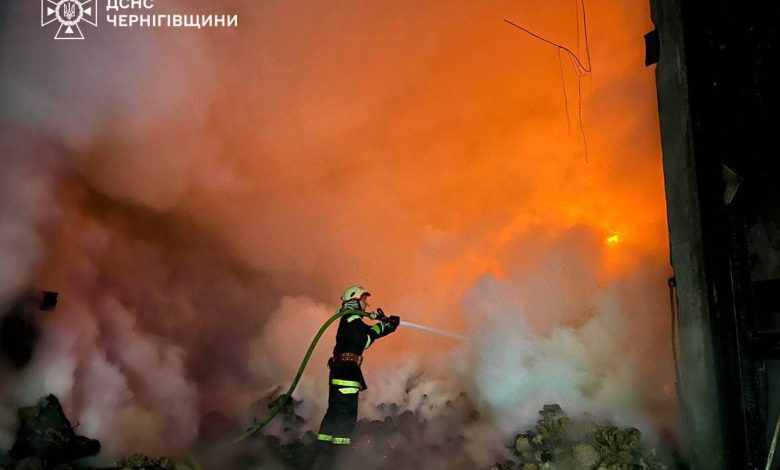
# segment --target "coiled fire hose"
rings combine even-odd
[[[319,330],[312,341],[290,386],[286,394],[279,398],[267,416],[262,420],[255,423],[251,426],[242,434],[229,443],[236,444],[250,437],[258,432],[273,419],[290,400],[297,385],[320,338],[331,324],[342,317],[348,315],[368,316],[372,319],[381,319],[385,317],[380,308],[377,312],[366,312],[358,310],[348,309],[350,310],[339,311],[328,319]]]

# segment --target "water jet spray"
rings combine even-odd
[[[398,326],[404,326],[415,329],[459,340],[465,340],[467,337],[452,332],[410,322],[401,320]]]

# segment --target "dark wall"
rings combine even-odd
[[[758,209],[758,214],[750,223],[748,231],[748,246],[750,258],[754,304],[756,315],[758,348],[767,355],[766,367],[767,424],[766,429],[767,442],[772,438],[773,427],[780,416],[780,335],[776,332],[780,332],[780,188],[776,188]]]
[[[656,71],[672,261],[678,286],[680,343],[678,388],[691,465],[695,468],[764,468],[768,443],[767,430],[775,425],[777,410],[777,338],[773,298],[780,297],[778,265],[778,199],[775,190],[780,184],[778,169],[778,87],[780,83],[777,22],[780,17],[780,2],[688,2],[680,0],[651,0],[653,16],[660,37],[660,58]]]

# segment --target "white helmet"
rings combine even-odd
[[[372,295],[365,288],[359,285],[352,285],[345,290],[341,298],[342,303],[352,300],[356,300],[360,301],[365,297]]]

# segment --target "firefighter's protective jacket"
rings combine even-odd
[[[367,324],[363,320],[362,311],[353,310],[355,314],[347,314],[341,317],[336,337],[336,343],[333,351],[334,357],[341,353],[350,353],[360,355],[378,339],[393,332],[388,326],[380,322],[372,326]],[[332,385],[334,380],[341,380],[360,383],[362,390],[368,389],[360,367],[357,363],[345,361],[330,361],[330,381]]]

